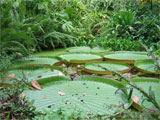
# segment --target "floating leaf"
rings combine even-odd
[[[76,63],[85,63],[95,61],[102,61],[103,59],[100,55],[94,54],[80,53],[67,53],[69,54],[65,54],[58,57],[62,58],[65,62]]]
[[[15,67],[27,65],[56,65],[60,63],[60,60],[56,58],[51,58],[45,57],[37,56],[35,57],[31,57],[23,58],[13,65],[13,67]]]
[[[110,74],[110,73],[102,68],[100,67],[102,67],[116,71],[123,73],[127,72],[131,70],[131,68],[128,64],[115,62],[106,61],[108,62],[104,61],[102,62],[93,62],[85,64],[85,69],[83,70],[90,73],[101,74]]]
[[[137,69],[142,72],[150,74],[160,74],[160,70],[159,72],[156,68],[156,65],[155,65],[153,60],[144,60],[142,61],[136,61],[134,65],[135,65],[136,69]],[[158,62],[160,63],[160,59]]]
[[[120,51],[116,52],[104,55],[105,60],[114,61],[127,63],[131,64],[135,64],[133,63],[137,60],[141,60],[152,59],[151,57],[147,55],[148,54],[144,52],[140,52],[128,51]]]
[[[160,103],[160,93],[159,95],[160,87],[160,79],[153,78],[137,77],[138,78],[133,78],[132,81],[136,83],[136,85],[142,88],[142,89],[148,93],[148,91],[150,88],[151,86],[152,88],[152,90],[154,91],[155,97],[155,99],[159,105]],[[146,100],[143,99],[145,99],[143,94],[137,90],[135,89],[134,89],[132,94],[132,98],[134,96],[138,96],[136,97],[140,98],[138,103],[141,107],[146,108],[151,108],[156,109],[154,105],[150,102]]]
[[[54,103],[54,108],[52,109],[57,109],[62,107],[62,102],[66,106],[75,106],[79,109],[84,111],[87,114],[91,113],[96,115],[97,114],[104,115],[102,114],[116,115],[123,112],[125,110],[119,105],[122,104],[127,104],[129,103],[123,100],[125,99],[121,98],[121,97],[123,93],[115,94],[115,91],[119,88],[123,88],[124,86],[119,82],[115,81],[111,79],[107,79],[102,77],[88,76],[78,76],[74,81],[68,80],[62,80],[60,81],[52,82],[52,84],[43,84],[44,88],[40,91],[35,91],[27,90],[24,92],[30,100],[34,100],[34,106],[40,111],[49,106],[52,106]],[[49,96],[47,99],[42,99],[42,95]],[[127,96],[126,99],[127,101]],[[113,106],[115,107],[110,107]]]
[[[106,52],[110,49],[107,50],[97,47],[92,48],[88,47],[72,47],[67,49],[69,52],[74,52],[81,53],[79,52],[84,53],[82,52],[86,53],[90,53],[91,52],[95,53],[99,53],[103,52],[101,53]]]
[[[36,56],[40,56],[43,57],[41,56],[45,57],[48,56],[46,57],[51,57],[60,56],[58,55],[66,53],[66,49],[55,49],[57,50],[46,51],[38,52],[33,54],[33,56],[38,57]]]
[[[33,66],[35,67],[28,66],[30,67],[21,68],[22,70],[17,69],[8,71],[8,74],[3,74],[2,77],[3,79],[7,79],[7,81],[6,82],[10,84],[14,83],[13,82],[12,78],[11,80],[11,75],[9,78],[9,75],[13,74],[12,75],[16,74],[15,75],[14,78],[17,79],[21,79],[25,76],[23,75],[27,76],[28,81],[29,83],[32,79],[37,80],[40,82],[42,80],[43,80],[53,77],[58,76],[60,71],[56,70],[54,72],[53,68],[52,71],[50,68],[44,67],[37,67]],[[62,74],[61,72],[60,76]]]

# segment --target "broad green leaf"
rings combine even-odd
[[[84,46],[80,47],[74,47],[68,48],[66,49],[70,52],[88,52],[86,53],[90,52],[91,47],[90,49],[90,47],[84,47],[86,46],[82,47]]]
[[[43,85],[43,89],[40,91],[35,91],[27,90],[23,93],[28,97],[29,100],[35,100],[34,104],[35,106],[38,110],[42,110],[46,108],[54,109],[61,108],[62,104],[66,106],[73,106],[83,111],[87,114],[91,113],[92,114],[97,114],[104,115],[102,114],[115,115],[120,113],[124,110],[120,107],[120,104],[125,103],[125,102],[122,97],[122,95],[126,95],[124,93],[114,94],[118,87],[119,88],[123,88],[123,85],[120,83],[111,79],[106,79],[101,77],[83,76],[82,77],[78,77],[75,81],[66,80],[66,81],[63,80],[58,82],[54,82],[49,84]],[[43,95],[44,96],[46,97],[44,99]]]
[[[45,51],[34,53],[33,56],[43,56],[50,57],[48,56],[53,57],[58,56],[62,54],[66,53],[66,49],[57,49],[55,50],[49,51]]]
[[[55,65],[61,62],[60,61],[58,58],[52,57],[53,58],[45,57],[39,57],[35,56],[37,57],[31,57],[21,58],[23,59],[16,61],[18,62],[14,64],[16,65],[12,65],[14,66],[12,67],[17,66],[32,65],[51,65],[49,66]]]
[[[51,68],[39,67],[41,68],[31,69],[19,69],[13,70],[6,72],[2,75],[2,79],[1,83],[8,83],[12,84],[14,79],[23,79],[21,78],[26,77],[29,83],[32,79],[35,80],[39,80],[37,81],[46,80],[56,76],[63,76],[61,75],[65,76],[64,75],[59,73],[61,73],[61,71],[55,70]],[[15,76],[11,79],[9,80],[7,79],[9,75],[12,75],[10,74],[15,74]]]
[[[149,93],[149,88],[151,87],[153,92],[154,92],[156,100],[160,106],[160,93],[159,95],[160,87],[160,79],[152,78],[139,77],[137,78],[133,78],[132,81],[136,83],[136,85],[140,87],[148,93]],[[137,96],[138,97],[140,101],[137,103],[139,104],[144,108],[155,108],[153,104],[150,102],[146,100],[142,103],[143,100],[146,99],[142,93],[135,89],[133,89],[133,92],[132,97],[135,96]]]
[[[83,69],[87,72],[98,74],[108,74],[110,73],[106,71],[100,67],[98,67],[98,65],[106,68],[112,70],[117,71],[122,73],[129,72],[131,68],[128,64],[122,63],[112,62],[108,61],[110,62],[102,61],[104,62],[94,62],[85,64],[85,69]]]
[[[152,74],[160,74],[160,70],[159,72],[158,69],[157,69],[155,64],[153,60],[145,60],[141,61],[136,61],[135,64],[134,64],[137,69],[142,72]],[[160,59],[158,62],[160,63]]]
[[[106,60],[115,61],[123,62],[128,63],[132,63],[132,65],[135,61],[136,60],[140,60],[153,59],[151,57],[146,54],[148,53],[141,52],[127,51],[120,51],[122,52],[119,51],[114,53],[104,55],[104,56]]]
[[[59,56],[61,58],[65,61],[67,62],[76,63],[85,63],[93,61],[101,61],[104,59],[100,56],[95,54],[79,53],[70,53],[66,54]]]
[[[87,47],[83,46],[81,47],[73,47],[66,49],[70,52],[81,52],[81,53],[83,52],[88,53],[90,52],[93,53],[91,52],[96,53],[101,53],[106,52],[110,49],[106,50],[98,47],[91,48],[86,46]]]

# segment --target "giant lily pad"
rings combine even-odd
[[[43,80],[48,80],[56,76],[65,76],[62,74],[63,73],[57,70],[55,70],[51,68],[39,67],[41,68],[33,67],[35,68],[30,69],[32,68],[28,69],[19,69],[11,70],[7,72],[4,72],[3,76],[2,74],[2,79],[0,83],[1,85],[2,83],[5,84],[3,83],[8,84],[12,84],[14,79],[21,79],[25,77],[27,78],[28,82],[30,82],[32,80],[37,80],[43,82],[45,81]],[[14,76],[12,77],[9,76]]]
[[[142,72],[152,74],[160,74],[160,71],[157,71],[156,66],[157,65],[155,65],[153,60],[147,60],[143,61],[136,61],[135,64],[134,64],[137,69]],[[160,59],[159,62],[160,64]]]
[[[136,85],[140,87],[148,93],[149,93],[149,88],[151,87],[153,92],[154,92],[153,94],[150,90],[150,94],[152,97],[154,93],[155,95],[155,97],[158,104],[160,105],[160,93],[159,95],[160,87],[160,79],[152,78],[139,77],[137,78],[133,78],[132,81],[136,83]],[[138,105],[139,103],[142,107],[143,108],[151,108],[155,109],[154,105],[150,102],[146,100],[144,101],[142,100],[146,99],[142,93],[135,89],[133,89],[133,92],[132,97],[135,96],[137,96],[139,99]]]
[[[121,51],[123,52],[118,51],[120,52],[116,52],[104,55],[105,60],[114,61],[127,63],[132,64],[137,60],[141,60],[152,59],[151,57],[146,54],[148,53],[140,52],[136,52],[132,51],[134,52],[130,51],[131,52],[127,51]]]
[[[68,62],[73,63],[85,63],[93,61],[101,61],[104,59],[100,56],[95,54],[79,53],[71,53],[69,54],[65,54],[58,57],[62,58],[64,61]]]
[[[66,49],[57,49],[55,50],[45,51],[34,53],[33,56],[38,56],[51,57],[59,56],[60,55],[66,53]]]
[[[91,113],[92,114],[97,114],[104,115],[102,114],[115,115],[120,113],[124,110],[120,106],[121,103],[125,103],[125,101],[123,100],[121,95],[125,95],[124,93],[114,94],[118,87],[119,88],[123,88],[123,85],[120,83],[111,79],[108,79],[100,77],[82,76],[83,77],[79,77],[74,81],[68,80],[64,81],[64,80],[50,84],[43,85],[43,89],[40,91],[34,91],[28,90],[24,92],[29,99],[30,100],[35,100],[34,105],[38,110],[42,110],[47,107],[51,109],[62,108],[61,104],[64,103],[65,106],[73,106],[83,111],[87,114]]]
[[[53,58],[43,57],[25,57],[27,58],[23,58],[17,61],[17,63],[16,63],[11,67],[17,67],[29,65],[51,65],[49,66],[55,65],[59,65],[61,62],[58,58],[54,57]]]
[[[104,62],[94,62],[85,64],[85,69],[84,69],[86,72],[98,74],[111,74],[100,67],[98,66],[101,66],[108,69],[116,71],[123,73],[128,72],[132,69],[131,68],[128,64],[123,63],[111,62],[102,61]]]
[[[88,52],[98,53],[102,52],[102,53],[107,51],[107,50],[97,47],[92,48],[88,47],[83,47],[85,46],[81,47],[74,47],[68,48],[68,51],[71,52],[79,52],[83,53],[81,52],[90,53]]]

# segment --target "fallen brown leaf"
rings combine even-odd
[[[45,97],[47,96],[42,96],[43,99],[47,98]]]
[[[63,76],[63,73],[60,71],[58,74],[61,76]]]
[[[83,94],[83,96],[86,96],[87,92],[85,91]]]
[[[8,81],[15,77],[15,73],[13,73],[9,75],[6,79],[6,81]]]
[[[31,85],[38,90],[41,90],[42,88],[36,80],[31,80]]]
[[[66,94],[60,91],[58,91],[58,94],[62,96],[63,96],[65,95]]]
[[[42,76],[43,75],[39,75],[38,77],[37,75],[37,78],[41,78]]]
[[[23,98],[27,95],[24,94],[22,94],[21,97]]]
[[[137,103],[139,102],[139,98],[137,96],[133,96],[133,100],[136,104]]]
[[[37,90],[35,88],[31,87],[29,87],[29,89],[33,90]]]
[[[77,65],[77,68],[81,68],[81,65]]]

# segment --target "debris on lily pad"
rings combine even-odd
[[[66,94],[60,91],[58,91],[58,93],[60,96],[64,96]]]
[[[38,90],[41,90],[42,88],[36,80],[31,80],[31,85]]]

